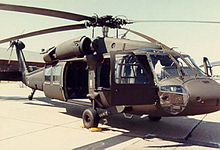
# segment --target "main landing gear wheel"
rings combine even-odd
[[[31,96],[30,94],[28,97],[28,100],[32,100],[33,98],[32,94]]]
[[[94,128],[98,127],[98,125],[100,118],[96,110],[91,108],[88,108],[90,109],[86,109],[83,113],[82,116],[84,127],[88,129],[94,127]]]
[[[162,117],[160,116],[148,116],[149,120],[152,121],[156,122],[160,121]]]

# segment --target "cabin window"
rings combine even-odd
[[[45,69],[45,82],[51,82],[51,71],[52,67],[49,67]]]
[[[140,62],[137,55],[132,54],[116,54],[115,57],[115,83],[120,84],[145,84],[150,80],[146,79],[148,78],[148,76],[145,69]],[[141,58],[142,60],[142,56],[140,56]],[[145,56],[144,56],[145,58],[147,57]]]
[[[53,77],[53,81],[54,83],[58,82],[59,84],[61,72],[62,71],[61,68],[62,70],[61,66],[54,66],[52,70]]]

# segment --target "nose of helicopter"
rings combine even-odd
[[[184,87],[186,88],[189,93],[189,103],[193,114],[194,111],[197,114],[207,113],[216,111],[220,110],[220,84],[215,81],[211,79],[207,79],[207,78],[205,79],[197,79],[188,81],[184,83]]]

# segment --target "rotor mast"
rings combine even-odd
[[[109,27],[107,26],[103,26],[102,29],[103,37],[108,37],[109,29]]]

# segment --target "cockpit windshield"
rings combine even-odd
[[[188,55],[184,55],[170,56],[168,54],[164,54],[164,53],[162,54],[151,54],[150,57],[155,71],[159,80],[161,80],[165,78],[168,78],[182,76],[205,76],[205,75],[195,63]]]

